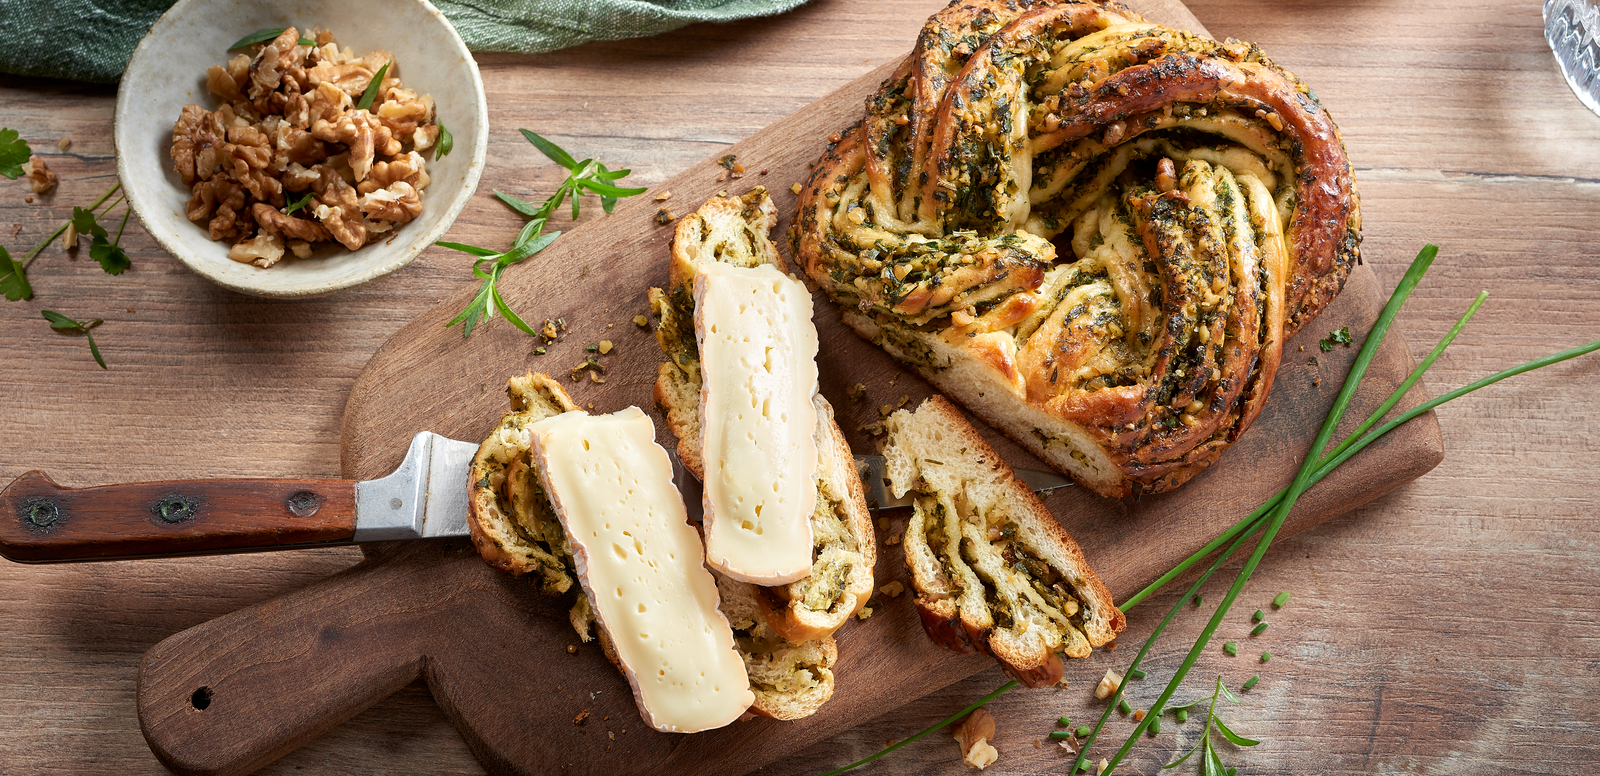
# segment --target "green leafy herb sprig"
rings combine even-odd
[[[17,130],[7,128],[0,130],[0,174],[10,179],[14,180],[23,174],[22,165],[29,160],[32,154],[31,148],[26,141],[21,138]]]
[[[442,119],[436,121],[439,131],[439,136],[435,144],[435,153],[434,157],[436,161],[442,159],[450,153],[453,148],[453,136],[446,127]]]
[[[115,238],[110,240],[107,230],[98,223],[94,212],[80,207],[74,207],[71,223],[78,233],[92,236],[90,251],[91,258],[95,259],[108,274],[119,275],[131,267],[131,260],[120,246],[120,241],[131,210],[126,207]]]
[[[289,28],[279,28],[277,29],[264,29],[245,36],[228,47],[229,51],[240,49],[256,44],[268,42],[275,39]],[[299,45],[315,46],[316,42],[301,35],[298,40]]]
[[[1240,736],[1228,727],[1216,713],[1218,699],[1224,699],[1236,705],[1241,703],[1238,697],[1224,685],[1222,676],[1218,675],[1207,711],[1206,727],[1198,743],[1175,762],[1163,766],[1163,770],[1175,768],[1197,752],[1202,752],[1201,769],[1203,776],[1233,776],[1236,769],[1224,765],[1213,742],[1211,733],[1215,732],[1236,746],[1249,747],[1259,745],[1260,741]],[[1163,709],[1162,713],[1172,713],[1181,721],[1187,714],[1187,709],[1208,700],[1202,697],[1188,703]]]
[[[1600,350],[1600,339],[1523,363],[1425,401],[1389,420],[1382,421],[1448,347],[1488,297],[1482,291],[1446,335],[1394,391],[1352,434],[1326,454],[1316,454],[1326,449],[1337,426],[1395,317],[1437,255],[1438,247],[1427,244],[1408,269],[1368,335],[1308,455],[1291,485],[1119,606],[1124,613],[1166,587],[1192,567],[1210,558],[1212,562],[1177,601],[1143,644],[1127,670],[1133,675],[1158,638],[1189,600],[1198,603],[1198,590],[1233,554],[1254,537],[1261,536],[1229,590],[1162,693],[1101,774],[1110,775],[1146,731],[1159,725],[1159,716],[1201,654],[1265,554],[1301,494],[1360,451],[1399,426],[1446,403],[1509,378]],[[1087,732],[1070,774],[1087,769],[1090,749],[1129,685],[1123,681],[1111,697],[1098,723]],[[891,751],[887,749],[860,762],[867,762]],[[856,767],[858,763],[830,772],[834,774]]]
[[[65,221],[20,259],[13,259],[7,250],[0,245],[0,292],[9,301],[24,301],[33,299],[33,290],[26,274],[27,269],[42,250],[70,227],[82,233],[92,235],[91,256],[97,260],[105,271],[113,275],[120,274],[131,266],[128,256],[120,247],[120,237],[128,219],[125,212],[116,240],[110,239],[108,232],[95,221],[100,216],[107,215],[126,200],[120,197],[101,211],[101,207],[120,190],[120,183],[116,183],[86,208],[75,207],[73,217]]]
[[[386,62],[374,75],[369,82],[356,106],[358,110],[369,111],[390,66],[391,62]]]
[[[1332,332],[1318,343],[1322,352],[1328,352],[1333,350],[1334,346],[1340,344],[1349,346],[1353,341],[1348,325]]]
[[[522,262],[551,244],[561,233],[544,231],[550,219],[567,199],[571,199],[571,214],[574,221],[579,217],[581,195],[587,193],[599,195],[604,212],[611,213],[617,199],[645,192],[645,188],[620,188],[613,183],[632,172],[627,169],[613,171],[593,159],[578,161],[554,143],[526,129],[521,129],[523,136],[547,157],[568,171],[568,176],[555,193],[538,206],[496,190],[493,195],[527,219],[511,248],[501,252],[460,243],[440,241],[437,245],[478,257],[473,266],[473,274],[484,281],[471,303],[446,325],[464,325],[463,337],[469,337],[479,323],[493,317],[496,311],[518,328],[533,337],[538,333],[513,311],[498,291],[497,284],[503,272],[512,265]]]
[[[42,315],[49,322],[52,329],[67,333],[82,334],[86,337],[92,357],[103,370],[108,368],[96,344],[92,334],[92,329],[104,323],[101,319],[94,319],[87,321],[78,321],[62,314],[51,310],[43,310]]]

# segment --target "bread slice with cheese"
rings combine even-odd
[[[531,453],[532,441],[529,427],[540,420],[580,410],[557,381],[543,374],[528,374],[510,379],[507,390],[513,408],[481,444],[471,470],[469,524],[475,546],[488,565],[514,575],[532,575],[544,594],[573,596],[568,619],[584,643],[594,639],[595,611],[585,593],[574,584],[578,579],[570,543],[539,478]],[[779,719],[796,719],[814,713],[831,696],[837,648],[831,637],[791,642],[775,635],[764,623],[756,587],[717,579],[721,609],[729,620],[756,699],[749,712]],[[622,660],[604,630],[597,631],[606,657],[622,671]]]
[[[654,398],[666,413],[668,426],[678,436],[678,455],[690,472],[704,481],[708,478],[704,409],[707,389],[701,347],[705,332],[697,332],[696,277],[716,262],[742,268],[771,267],[781,272],[785,266],[768,234],[776,221],[775,208],[765,189],[759,186],[741,197],[716,197],[679,222],[673,237],[667,289],[650,289],[652,310],[661,318],[655,335],[669,361],[659,368]],[[757,598],[774,632],[793,642],[828,636],[865,605],[871,594],[876,553],[875,537],[854,460],[825,398],[814,389],[810,399],[815,411],[815,504],[808,519],[811,536],[811,566],[803,579],[759,588]]]
[[[914,492],[914,512],[906,527],[903,542],[924,629],[934,641],[954,651],[991,654],[1007,673],[1030,688],[1059,683],[1064,669],[1059,655],[1084,659],[1093,648],[1109,642],[1124,628],[1126,620],[1076,544],[1048,510],[952,404],[936,394],[914,411],[900,410],[885,419],[887,474],[896,497]]]

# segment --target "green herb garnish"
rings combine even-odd
[[[1259,682],[1259,675],[1252,675],[1242,686],[1242,690],[1249,691]]]
[[[1328,336],[1320,341],[1320,349],[1324,352],[1331,351],[1336,344],[1348,345],[1352,344],[1352,338],[1348,327],[1344,327],[1338,330],[1330,332]]]
[[[1236,746],[1247,747],[1259,745],[1259,741],[1240,736],[1230,729],[1216,714],[1216,707],[1219,697],[1235,704],[1243,703],[1233,693],[1224,686],[1219,674],[1207,711],[1207,724],[1199,742],[1179,759],[1170,764],[1163,766],[1163,770],[1174,768],[1181,764],[1196,752],[1202,752],[1202,773],[1208,775],[1225,773],[1229,770],[1222,762],[1212,738],[1214,731]],[[1169,710],[1176,714],[1204,700],[1203,698]],[[1110,773],[1113,766],[1109,763],[1103,773]],[[1157,715],[1151,714],[1146,719],[1155,719]]]
[[[453,137],[444,124],[442,120],[438,120],[437,125],[439,129],[439,136],[435,145],[435,161],[443,158],[449,154],[453,148]]]
[[[1252,616],[1252,621],[1257,622],[1261,622],[1264,618],[1264,612],[1259,609],[1254,612]]]
[[[1238,653],[1238,647],[1236,642],[1229,641],[1224,643],[1223,647],[1223,651],[1230,656],[1236,656]]]
[[[20,301],[32,298],[32,290],[27,278],[23,263],[12,259],[9,253],[4,247],[0,245],[0,291],[9,301]]]
[[[1124,715],[1131,714],[1132,710],[1131,706],[1128,703],[1125,698],[1121,698],[1119,697],[1116,704],[1117,709]]]
[[[1067,717],[1063,716],[1058,718],[1057,725],[1063,727],[1069,727],[1071,724],[1071,719]]]
[[[1144,671],[1139,669],[1130,669],[1127,673],[1128,678],[1133,679],[1144,679],[1148,674]]]
[[[290,202],[283,211],[285,215],[291,215],[305,206],[313,197],[315,193],[314,191],[308,191],[299,200]]]
[[[14,180],[23,174],[22,164],[28,161],[33,152],[27,142],[20,138],[20,134],[16,129],[0,129],[0,174]]]
[[[92,236],[90,251],[91,258],[95,259],[108,274],[119,275],[131,267],[131,260],[120,246],[120,240],[126,225],[131,210],[126,210],[114,240],[110,238],[106,229],[99,225],[93,211],[79,207],[74,207],[71,223],[79,233]]]
[[[1266,631],[1269,627],[1269,623],[1263,621],[1254,627],[1251,631],[1251,636],[1258,636]]]
[[[1091,729],[1089,726],[1080,726],[1074,731],[1076,736],[1083,737],[1090,735]]]
[[[561,232],[543,233],[549,220],[567,198],[571,198],[573,220],[578,219],[581,194],[586,192],[599,195],[605,212],[611,212],[617,198],[641,194],[646,188],[618,188],[612,182],[630,174],[628,169],[612,171],[592,159],[579,162],[553,143],[526,129],[521,129],[523,136],[547,157],[569,171],[569,175],[554,194],[538,206],[499,191],[494,192],[495,197],[529,220],[519,233],[511,249],[501,252],[453,242],[436,242],[440,246],[468,253],[479,258],[473,264],[473,274],[484,281],[473,301],[446,325],[464,324],[464,337],[468,337],[479,322],[491,318],[496,310],[515,326],[531,336],[540,336],[508,306],[497,289],[497,282],[506,268],[523,261],[551,244]]]
[[[1263,652],[1260,658],[1260,662],[1265,663],[1269,662],[1273,655],[1269,652]]]
[[[270,41],[283,34],[288,28],[260,30],[244,37],[228,47],[229,51],[243,48],[253,45]],[[300,36],[298,40],[299,45],[305,45],[312,46],[316,45],[316,41]]]
[[[1072,735],[1072,731],[1062,730],[1057,731],[1051,731],[1048,735],[1050,739],[1057,740],[1069,739]]]
[[[1272,606],[1276,609],[1282,607],[1289,601],[1291,596],[1289,592],[1285,591],[1280,593],[1272,602]]]
[[[0,245],[0,291],[9,301],[20,301],[32,299],[33,291],[26,275],[26,269],[43,249],[75,223],[79,208],[74,208],[74,218],[65,221],[19,260],[13,260],[4,248]],[[126,254],[119,250],[113,251],[101,250],[106,259],[101,266],[114,275],[127,268],[121,265],[127,262]],[[90,205],[88,209],[92,223],[94,213],[114,194],[120,190],[120,183],[113,185]],[[110,211],[123,201],[120,197],[109,206],[105,212]],[[0,131],[0,139],[5,134]]]
[[[52,329],[67,333],[82,333],[87,339],[88,344],[92,356],[102,369],[107,369],[106,364],[93,338],[91,330],[104,322],[100,319],[94,319],[83,323],[51,310],[43,310],[42,315],[49,322]]]
[[[356,106],[358,110],[369,110],[381,86],[382,82],[391,63],[387,61],[373,77],[367,86]]]

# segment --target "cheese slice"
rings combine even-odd
[[[746,269],[721,262],[704,262],[695,275],[695,328],[702,369],[701,419],[707,564],[735,579],[760,585],[785,584],[809,576],[813,562],[810,518],[816,507],[817,415],[811,399],[817,391],[817,340],[810,294],[801,283],[768,264]]]
[[[720,727],[737,720],[755,700],[728,622],[719,609],[719,597],[713,576],[704,566],[700,536],[689,523],[681,495],[674,486],[667,452],[654,442],[654,422],[639,409],[632,407],[611,415],[591,416],[578,410],[535,422],[530,427],[539,476],[571,543],[575,566],[596,618],[615,651],[646,723],[660,731],[689,733]]]

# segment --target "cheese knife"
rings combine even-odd
[[[413,438],[403,461],[391,475],[368,481],[325,479],[223,479],[128,483],[74,489],[62,488],[41,471],[27,472],[0,492],[0,555],[15,562],[36,563],[147,558],[306,548],[402,540],[468,536],[468,473],[478,445],[423,431]],[[855,456],[870,508],[877,510],[910,505],[910,498],[896,499],[888,489],[883,456]],[[700,518],[700,485],[673,455],[674,476],[693,518]],[[1017,470],[1018,477],[1039,493],[1070,485],[1071,481],[1053,472]]]

